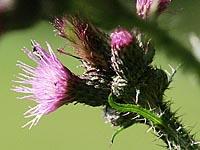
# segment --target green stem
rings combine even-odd
[[[113,99],[112,94],[110,94],[108,98],[109,105],[113,108],[119,111],[124,112],[133,112],[145,118],[149,121],[152,122],[153,126],[156,130],[160,136],[160,137],[167,145],[170,150],[173,149],[182,150],[195,150],[199,149],[198,142],[195,142],[194,138],[190,135],[189,131],[185,130],[181,124],[177,121],[179,119],[174,116],[175,114],[170,112],[170,108],[164,105],[166,109],[166,111],[162,116],[158,116],[151,111],[144,108],[138,105],[130,104],[122,104],[116,103]],[[112,139],[113,141],[114,139],[114,138],[119,132],[117,131],[114,135]],[[120,128],[120,130],[118,131],[124,130]]]

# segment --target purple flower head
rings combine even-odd
[[[133,40],[133,34],[128,31],[125,29],[121,28],[117,28],[113,33],[112,32],[110,36],[111,40],[111,48],[116,49],[121,49],[122,47],[130,45],[130,44]]]
[[[28,111],[24,113],[25,118],[36,117],[24,125],[23,127],[30,125],[30,128],[38,123],[40,119],[44,114],[48,114],[54,111],[64,104],[67,104],[74,101],[74,99],[71,95],[71,91],[73,90],[72,85],[73,81],[75,81],[78,77],[73,74],[65,67],[61,63],[56,57],[49,44],[46,42],[49,52],[43,49],[39,44],[34,41],[32,41],[33,48],[32,52],[25,48],[23,50],[28,56],[30,58],[37,63],[37,67],[35,68],[28,65],[20,61],[19,60],[17,66],[25,73],[19,73],[18,80],[13,82],[21,83],[25,85],[14,86],[12,90],[19,92],[29,94],[18,99],[28,99],[37,103],[36,107],[31,107]]]
[[[137,0],[136,6],[137,12],[138,15],[144,19],[148,17],[151,13],[155,12],[156,13],[160,13],[165,10],[168,6],[171,0]]]

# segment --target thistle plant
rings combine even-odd
[[[36,41],[32,41],[32,52],[25,48],[23,50],[29,57],[37,63],[36,69],[20,61],[16,65],[25,73],[19,73],[18,80],[14,80],[14,82],[26,85],[17,85],[13,87],[13,91],[31,94],[20,98],[21,99],[28,99],[36,102],[38,104],[34,107],[29,109],[25,114],[25,118],[36,117],[23,126],[30,125],[30,128],[38,123],[41,117],[54,111],[60,107],[72,103],[82,103],[94,107],[99,106],[103,106],[103,112],[105,120],[113,126],[120,127],[113,135],[111,139],[111,144],[119,132],[137,123],[145,124],[152,130],[158,138],[164,141],[167,149],[182,150],[195,150],[200,149],[198,143],[188,129],[186,129],[175,112],[171,111],[171,102],[163,99],[165,92],[169,87],[177,70],[171,67],[172,73],[165,72],[162,68],[158,68],[152,64],[155,53],[155,49],[150,37],[137,28],[130,30],[120,27],[114,29],[112,33],[108,34],[97,28],[89,21],[78,16],[65,16],[60,18],[56,18],[52,24],[55,28],[57,34],[66,40],[66,45],[72,49],[77,54],[73,55],[63,49],[58,49],[59,53],[71,56],[82,62],[82,66],[86,71],[80,75],[75,75],[61,63],[55,55],[49,44],[47,42],[48,52],[39,45]],[[166,9],[170,1],[165,0],[149,1],[137,0],[137,14],[143,19],[148,20],[153,15],[157,16]]]

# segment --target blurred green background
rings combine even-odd
[[[48,116],[44,116],[37,125],[30,130],[27,128],[22,129],[21,126],[29,120],[23,118],[23,113],[34,103],[24,100],[16,100],[16,97],[21,95],[10,90],[13,84],[12,81],[20,70],[15,66],[17,60],[21,60],[31,65],[36,65],[20,50],[25,46],[31,48],[30,40],[34,39],[45,47],[45,41],[48,41],[56,52],[56,49],[64,45],[64,40],[57,36],[55,36],[54,29],[48,22],[52,20],[47,21],[40,19],[40,21],[36,21],[33,26],[26,28],[22,28],[19,30],[13,30],[4,34],[0,38],[0,108],[0,116],[1,120],[0,127],[0,150],[21,150],[26,149],[33,150],[37,149],[46,150],[62,150],[71,149],[76,150],[80,149],[91,150],[107,150],[105,149],[119,150],[126,149],[135,150],[140,149],[157,150],[166,149],[157,145],[165,145],[159,140],[155,141],[156,137],[152,134],[146,132],[149,127],[142,125],[135,125],[125,130],[117,136],[113,145],[109,148],[109,141],[116,128],[112,128],[110,124],[106,124],[102,116],[102,107],[93,108],[79,104],[75,105],[71,104],[67,106],[64,106]],[[200,81],[194,73],[184,71],[180,68],[175,77],[170,90],[167,91],[165,99],[173,101],[172,110],[180,109],[177,114],[182,115],[181,120],[188,128],[193,127],[192,134],[200,130]],[[169,13],[165,13],[161,15],[158,21],[160,26],[167,31],[178,40],[182,42],[186,47],[190,47],[188,40],[189,33],[194,32],[200,36],[200,1],[196,0],[190,1],[178,0],[172,2],[168,10],[178,10],[183,9],[175,14]],[[82,12],[94,21],[94,23],[110,32],[115,26],[120,25],[120,21],[116,22],[117,18],[113,18],[104,12],[103,7],[107,8],[106,3],[97,2],[93,4],[91,0],[86,1],[77,1],[71,3],[70,8],[74,11]],[[175,67],[182,62],[173,61],[162,52],[157,50],[154,64],[170,71],[169,64]],[[79,74],[83,71],[75,67],[81,63],[76,60],[67,56],[56,54],[66,66],[75,73]],[[135,1],[128,0],[118,1],[128,9],[132,8],[134,13]],[[200,135],[198,132],[195,137],[200,140]],[[102,10],[96,10],[99,6]],[[86,5],[85,2],[92,5]],[[126,23],[131,25],[131,22]],[[96,13],[91,14],[92,11]],[[104,21],[104,16],[106,21]]]

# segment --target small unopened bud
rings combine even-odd
[[[171,0],[137,0],[136,6],[137,12],[138,15],[144,19],[145,19],[152,15],[156,14],[156,15],[164,11],[168,6]]]
[[[122,28],[117,28],[113,33],[112,32],[110,36],[111,40],[111,48],[114,49],[121,49],[122,47],[130,45],[130,44],[133,40],[133,34],[130,32]]]

